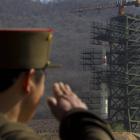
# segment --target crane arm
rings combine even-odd
[[[112,3],[105,5],[105,4],[93,6],[94,7],[80,7],[80,8],[73,11],[74,12],[84,12],[88,11],[99,10],[111,8],[119,7],[119,15],[124,15],[125,13],[125,9],[124,11],[125,6],[133,6],[133,5],[137,7],[140,7],[140,0],[115,0],[116,2],[116,4]]]
[[[137,7],[139,7],[140,5],[140,0],[116,0],[116,5],[117,7],[122,6],[133,6],[133,5]]]

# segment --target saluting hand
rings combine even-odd
[[[85,103],[81,101],[81,100],[71,89],[69,85],[65,84],[64,85],[61,81],[60,83],[56,83],[53,85],[53,89],[54,97],[49,97],[47,98],[47,102],[52,112],[58,120],[62,120],[63,118],[67,113],[69,111],[76,108],[80,108],[86,110],[87,110],[87,107]]]

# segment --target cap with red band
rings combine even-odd
[[[0,29],[0,69],[20,69],[39,68],[44,68],[47,64],[49,68],[50,66],[49,54],[50,52],[50,45],[52,38],[52,29]]]

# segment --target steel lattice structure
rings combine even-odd
[[[92,43],[100,44],[104,45],[107,41],[109,49],[106,54],[107,56],[107,62],[105,70],[101,66],[100,68],[101,63],[97,63],[98,58],[95,57],[99,55],[92,47],[92,51],[88,50],[89,51],[84,51],[83,56],[83,65],[87,67],[91,71],[93,75],[91,84],[99,89],[102,82],[107,82],[109,90],[108,103],[108,119],[112,122],[120,122],[125,126],[123,127],[129,131],[136,132],[140,127],[140,18],[132,16],[120,16],[111,18],[110,23],[106,25],[100,24],[94,22],[92,26]]]

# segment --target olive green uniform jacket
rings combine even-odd
[[[109,131],[107,123],[95,115],[87,111],[85,111],[78,109],[79,110],[74,110],[69,112],[60,123],[59,134],[61,140],[112,140],[114,139],[112,135],[110,129]],[[41,140],[41,137],[37,134],[31,129],[25,125],[21,123],[14,123],[9,121],[5,118],[3,114],[0,114],[0,140]]]

